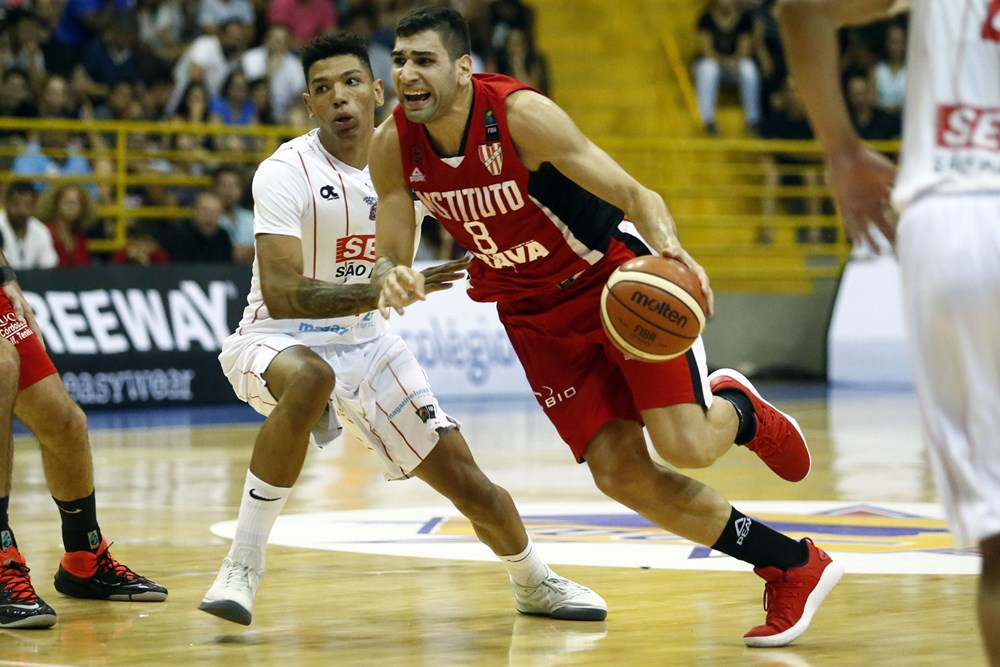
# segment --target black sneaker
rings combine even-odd
[[[24,558],[15,547],[11,546],[5,551],[0,551],[0,628],[45,628],[53,626],[56,622],[56,612],[36,594],[30,580],[29,571]]]
[[[105,539],[96,554],[88,551],[65,552],[54,580],[54,586],[58,592],[68,597],[117,601],[161,601],[166,600],[168,592],[166,588],[136,573],[113,558],[108,550],[110,546]]]

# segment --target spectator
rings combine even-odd
[[[252,102],[249,98],[249,89],[246,75],[239,69],[233,69],[226,78],[219,95],[212,99],[208,109],[210,122],[220,123],[227,125],[251,125],[256,123],[256,111]]]
[[[129,225],[126,235],[126,241],[124,247],[111,255],[108,263],[118,265],[125,264],[145,266],[169,264],[169,257],[147,225],[139,224]]]
[[[5,209],[0,214],[0,238],[5,256],[12,269],[45,269],[55,267],[58,263],[58,257],[52,241],[52,237],[44,224],[34,216],[37,194],[32,184],[26,181],[15,181],[9,184],[4,199]]]
[[[233,261],[252,264],[254,257],[254,213],[242,205],[246,196],[246,187],[244,175],[236,166],[224,165],[217,169],[214,175],[215,192],[218,196],[222,205],[222,213],[220,217],[220,225],[229,235],[233,245]]]
[[[192,81],[186,87],[180,96],[175,112],[172,116],[171,120],[187,123],[208,123],[210,119],[209,105],[210,97],[207,86],[203,82],[197,81]]]
[[[267,18],[269,25],[280,24],[287,25],[297,48],[308,42],[314,37],[330,31],[336,30],[339,24],[337,11],[332,0],[271,0],[268,9]]]
[[[745,124],[751,133],[755,134],[759,131],[761,99],[760,73],[751,57],[753,41],[753,24],[750,14],[740,9],[736,0],[712,0],[698,21],[698,57],[694,69],[695,84],[698,100],[699,111],[707,133],[712,136],[719,134],[716,118],[716,108],[719,90],[722,83],[738,85],[743,106]]]
[[[224,84],[221,94],[212,100],[209,107],[210,122],[217,125],[238,126],[248,126],[257,124],[256,110],[249,96],[249,89],[246,77],[240,69],[234,67]],[[252,138],[246,135],[230,134],[218,134],[214,140],[215,149],[236,152],[251,148]]]
[[[148,120],[163,120],[167,118],[167,110],[169,102],[175,90],[173,77],[167,64],[158,61],[144,77],[144,85],[141,90],[140,97],[143,109],[143,117]]]
[[[211,192],[202,192],[196,198],[191,221],[183,222],[166,232],[161,242],[172,263],[233,262],[233,246],[227,231],[221,227],[222,203],[218,196]]]
[[[41,117],[50,118],[74,118],[79,116],[74,109],[74,101],[70,93],[68,82],[60,75],[50,75],[46,81],[39,99],[38,113]]]
[[[134,84],[126,79],[111,84],[104,101],[93,108],[92,117],[97,120],[141,120],[143,116],[141,103],[136,93]],[[113,146],[115,142],[115,135],[109,132],[106,136],[108,146]]]
[[[528,34],[522,28],[512,28],[507,31],[505,41],[501,49],[497,52],[496,63],[496,71],[513,77],[533,87],[546,95],[550,95],[547,61],[544,56],[535,49]]]
[[[249,98],[256,108],[258,122],[263,125],[272,125],[278,122],[275,118],[271,108],[271,91],[266,78],[252,80],[248,83],[249,89]],[[267,137],[258,138],[261,143],[260,149],[263,150],[267,142]]]
[[[89,266],[91,259],[87,244],[86,230],[93,221],[92,203],[86,191],[82,186],[74,184],[63,184],[49,189],[40,197],[37,217],[44,221],[50,233],[53,245],[58,257],[58,266],[64,268]]]
[[[180,0],[138,0],[136,14],[138,22],[138,40],[139,48],[144,50],[152,57],[164,63],[171,64],[175,63],[182,53],[185,45],[183,41],[184,23],[184,16]]]
[[[39,113],[38,107],[33,100],[28,73],[21,69],[13,67],[4,69],[1,80],[3,92],[0,96],[0,117],[10,117],[33,118],[38,117]],[[0,129],[0,142],[21,141],[27,138],[27,132],[23,130],[8,130]]]
[[[868,31],[853,25],[841,30],[839,34],[840,47],[839,64],[840,70],[844,78],[858,73],[869,74],[872,70],[877,59],[875,54],[868,44]]]
[[[249,31],[255,24],[255,15],[253,6],[250,0],[200,0],[198,15],[198,25],[202,32],[209,34],[215,34],[225,23],[234,22],[239,24]]]
[[[68,76],[76,62],[78,54],[58,41],[55,36],[55,29],[59,21],[63,5],[62,0],[33,0],[32,5],[33,13],[37,20],[40,46],[45,60],[46,74]]]
[[[187,89],[189,83],[194,82],[204,83],[211,98],[220,93],[222,86],[233,67],[238,65],[246,46],[246,36],[244,27],[240,23],[231,21],[222,25],[218,35],[203,35],[195,39],[180,58],[174,69],[175,95],[168,107],[171,111],[177,108],[181,96]]]
[[[92,84],[89,93],[91,97],[103,98],[111,85],[121,81],[137,84],[142,80],[137,54],[135,48],[138,29],[138,22],[133,12],[115,14],[111,19],[109,26],[99,38],[92,40],[84,50],[82,61],[83,67]]]
[[[50,129],[31,134],[31,138],[14,160],[11,170],[21,176],[43,176],[47,177],[72,176],[88,176],[92,174],[91,165],[81,153],[81,138],[66,130]],[[40,193],[48,186],[44,181],[38,181],[35,187]],[[89,190],[92,197],[98,197],[97,189],[91,184]]]
[[[770,112],[770,101],[773,95],[781,90],[787,76],[787,64],[785,60],[779,30],[774,12],[775,0],[764,0],[753,10],[753,53],[761,78],[762,91],[761,95],[762,109],[762,119]]]
[[[289,27],[283,24],[272,24],[268,28],[262,45],[248,50],[243,55],[241,61],[243,70],[250,81],[264,79],[268,82],[270,101],[269,105],[272,115],[280,122],[284,121],[291,106],[300,103],[301,97],[305,90],[305,79],[299,59],[291,52],[291,33]]]
[[[503,49],[507,39],[507,34],[510,30],[517,29],[525,33],[530,41],[534,43],[535,31],[535,20],[534,13],[531,7],[521,0],[496,0],[488,6],[486,21],[489,41],[487,45],[488,53],[497,53]],[[476,33],[470,24],[470,39]]]
[[[884,111],[901,120],[902,109],[905,97],[906,81],[906,66],[905,62],[906,44],[906,29],[903,25],[893,22],[888,27],[886,33],[884,57],[877,62],[872,71],[877,105]]]
[[[7,29],[3,41],[0,41],[0,70],[15,67],[24,71],[28,75],[30,89],[36,93],[40,92],[46,76],[46,61],[40,41],[38,20],[33,13],[23,10],[10,11],[7,18]]]
[[[777,152],[764,158],[765,194],[763,201],[763,213],[768,216],[779,214],[786,214],[819,216],[822,212],[822,203],[818,197],[784,198],[787,206],[779,210],[775,194],[779,186],[806,186],[818,189],[822,184],[822,168],[817,159],[801,153],[789,152]],[[787,77],[782,89],[774,95],[772,103],[773,110],[761,123],[761,136],[767,139],[810,140],[814,138],[802,101],[791,79]],[[830,229],[802,227],[797,231],[799,240],[803,242],[817,242],[828,239],[822,235],[830,233]],[[773,228],[765,227],[758,230],[758,242],[764,244],[773,241]],[[833,229],[834,241],[836,235]]]
[[[899,138],[901,133],[900,117],[892,115],[874,105],[874,93],[870,77],[862,73],[855,73],[848,77],[845,86],[845,95],[852,123],[862,138],[868,140],[887,140]]]
[[[134,8],[134,0],[66,0],[54,33],[55,40],[67,49],[78,54],[93,39],[99,36],[110,21],[114,12],[127,11]]]

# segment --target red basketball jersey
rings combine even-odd
[[[505,301],[552,292],[624,245],[615,239],[623,212],[580,187],[547,163],[532,173],[521,163],[508,131],[505,100],[510,93],[531,88],[512,78],[497,74],[475,74],[472,78],[474,102],[459,156],[441,157],[431,145],[424,125],[409,122],[400,106],[393,111],[399,135],[404,177],[413,191],[452,236],[476,257],[470,267],[470,297],[478,301]],[[620,252],[622,262],[631,257],[631,252]]]

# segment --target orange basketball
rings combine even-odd
[[[684,354],[704,330],[706,305],[699,281],[693,272],[680,261],[656,255],[648,255],[635,258],[623,264],[611,274],[603,290],[601,301],[601,313],[603,326],[613,344],[629,357],[649,362],[662,362]]]

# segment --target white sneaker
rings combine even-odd
[[[535,588],[521,586],[512,581],[516,610],[525,614],[546,616],[560,620],[601,621],[605,619],[607,614],[607,605],[601,597],[588,588],[560,576],[549,570],[548,577]]]
[[[227,557],[223,562],[217,577],[200,604],[198,609],[235,623],[246,625],[251,624],[253,599],[255,595],[264,571],[234,561]]]

